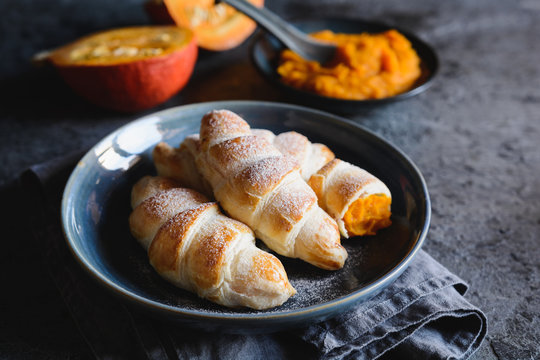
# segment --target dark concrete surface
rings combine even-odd
[[[348,117],[376,132],[405,151],[423,172],[430,190],[433,210],[432,224],[425,247],[430,254],[470,284],[468,299],[485,311],[489,319],[489,336],[473,359],[540,359],[540,246],[540,35],[540,2],[534,0],[480,1],[394,1],[317,0],[267,1],[267,6],[286,17],[343,15],[381,20],[414,32],[435,47],[441,59],[440,73],[431,90],[412,99],[378,108],[370,108]],[[39,262],[39,254],[23,241],[24,219],[12,220],[7,217],[15,205],[7,184],[28,166],[67,153],[88,148],[114,129],[144,114],[118,114],[97,108],[74,96],[51,69],[30,67],[29,58],[38,51],[57,46],[93,31],[119,26],[149,23],[140,1],[20,0],[3,0],[0,4],[0,181],[7,229],[0,258],[0,280],[2,284],[0,327],[0,357],[21,359],[86,358],[91,356]],[[226,53],[202,53],[192,79],[185,89],[169,101],[151,111],[177,105],[211,100],[252,99],[290,101],[264,82],[250,64],[247,44]]]

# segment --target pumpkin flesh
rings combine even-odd
[[[214,4],[216,2],[209,0],[163,0],[171,16],[178,26],[189,28],[196,34],[199,46],[208,50],[221,51],[230,49],[239,45],[248,37],[253,33],[256,28],[256,23],[252,20],[230,6],[223,3]],[[265,0],[247,0],[252,4],[259,7],[263,6]]]
[[[77,93],[91,102],[103,107],[121,111],[131,112],[146,109],[162,103],[184,87],[192,73],[197,56],[197,47],[194,35],[189,29],[182,29],[175,26],[160,26],[152,27],[145,26],[110,30],[85,37],[54,51],[49,58],[69,86]]]

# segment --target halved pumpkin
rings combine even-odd
[[[51,53],[48,58],[57,69],[66,82],[74,91],[91,102],[103,107],[121,111],[132,112],[150,108],[164,102],[185,86],[193,71],[197,56],[196,38],[191,30],[172,26],[142,26],[110,30],[84,37]]]
[[[215,4],[215,0],[163,0],[171,16],[178,26],[189,28],[195,32],[200,47],[210,50],[219,51],[231,49],[239,45],[253,33],[256,28],[256,23],[249,18],[228,5],[221,3]],[[264,6],[264,0],[247,0],[252,4],[259,7]]]

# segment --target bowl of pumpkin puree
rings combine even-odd
[[[296,27],[318,40],[335,44],[337,48],[334,58],[325,64],[307,60],[287,48],[272,36],[263,32],[254,40],[251,53],[253,62],[261,74],[284,91],[290,99],[310,106],[341,113],[355,112],[366,107],[407,99],[424,91],[430,86],[438,69],[438,58],[433,48],[415,35],[391,25],[370,21],[354,19],[310,19],[290,22]]]

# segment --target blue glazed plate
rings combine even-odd
[[[430,203],[425,183],[418,169],[401,151],[367,130],[353,123],[330,114],[302,107],[268,102],[229,101],[196,104],[178,107],[156,113],[132,122],[110,134],[93,147],[78,163],[65,188],[62,204],[62,221],[67,243],[76,259],[87,272],[108,290],[148,313],[157,317],[209,330],[222,330],[233,332],[277,331],[286,327],[306,325],[329,318],[371,297],[393,282],[408,265],[420,248],[426,236],[430,219]],[[157,141],[165,141],[176,147],[188,134],[198,132],[201,116],[212,109],[228,109],[241,115],[255,128],[265,128],[277,133],[293,130],[303,133],[313,141],[325,143],[342,159],[358,165],[373,173],[388,185],[393,195],[393,224],[372,237],[347,239],[342,241],[349,254],[345,267],[335,272],[321,270],[299,260],[279,257],[286,269],[291,283],[299,291],[282,306],[265,311],[226,308],[212,303],[167,283],[149,265],[147,255],[130,234],[128,224],[131,186],[142,176],[155,173],[150,154]]]
[[[411,43],[421,60],[421,75],[411,89],[401,94],[381,99],[355,100],[348,100],[328,97],[297,89],[282,82],[277,71],[279,60],[279,55],[285,48],[281,42],[268,33],[261,33],[254,41],[251,48],[251,55],[252,61],[261,75],[271,83],[279,88],[292,99],[302,104],[338,113],[354,113],[366,108],[385,104],[406,99],[421,93],[429,88],[438,70],[438,58],[433,48],[428,44],[413,34],[399,28],[378,22],[356,19],[329,18],[325,19],[313,19],[292,21],[291,24],[306,33],[310,33],[322,30],[329,29],[335,32],[358,34],[363,32],[372,33],[379,33],[391,29],[395,29],[402,33]]]

